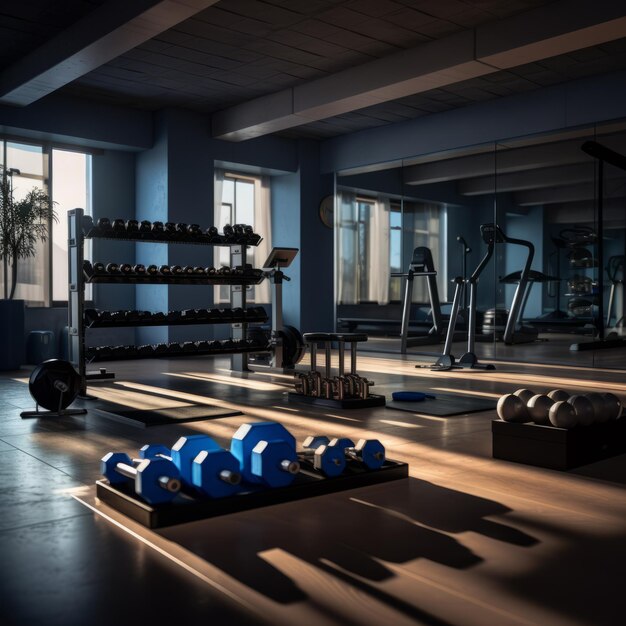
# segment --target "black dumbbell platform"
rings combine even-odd
[[[340,476],[329,478],[312,469],[310,461],[300,454],[301,470],[291,485],[280,488],[261,488],[243,492],[224,498],[194,498],[181,493],[170,503],[154,505],[149,504],[136,495],[132,486],[120,485],[112,486],[106,479],[96,481],[97,497],[103,502],[123,514],[149,528],[159,528],[297,500],[377,484],[409,477],[408,464],[387,459],[382,467],[376,470],[365,469],[360,463],[348,463],[346,469]]]

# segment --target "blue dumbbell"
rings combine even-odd
[[[248,482],[265,484],[270,487],[281,487],[289,485],[294,479],[300,468],[296,451],[295,438],[281,424],[273,422],[259,422],[242,425],[233,436],[230,451],[238,461],[243,478]]]
[[[338,438],[330,441],[329,446],[342,450],[347,458],[359,461],[365,465],[368,469],[379,469],[385,463],[385,449],[381,442],[377,440],[372,440],[360,439],[356,446],[352,440],[348,438]]]
[[[153,458],[157,457],[169,459],[177,466],[185,483],[194,487],[204,494],[211,497],[224,497],[236,493],[241,479],[238,462],[229,451],[225,450],[210,437],[203,435],[192,435],[179,438],[171,450],[160,444],[149,444],[142,447],[140,451],[140,458]]]
[[[109,481],[113,485],[131,481],[134,482],[135,492],[150,504],[157,504],[171,501],[181,488],[180,474],[175,464],[165,459],[144,459],[135,467],[127,454],[110,452],[101,459],[101,472]]]
[[[338,476],[344,471],[346,464],[345,454],[340,448],[329,446],[330,440],[327,436],[309,436],[303,441],[304,457],[311,458],[315,469],[322,472],[325,476],[330,477]]]

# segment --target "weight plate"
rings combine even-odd
[[[73,367],[69,362],[57,359],[50,359],[42,363],[32,371],[29,381],[29,392],[38,405],[50,411],[56,411],[67,408],[75,399],[80,391],[80,377]]]
[[[300,362],[304,356],[306,351],[306,347],[301,334],[294,326],[285,325],[280,333],[283,341],[283,367],[291,367]]]

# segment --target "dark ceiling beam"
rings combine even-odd
[[[595,186],[593,182],[588,182],[575,185],[542,189],[536,189],[515,193],[513,203],[519,206],[536,206],[581,201],[592,201],[595,197]]]
[[[559,204],[553,204],[546,206],[546,219],[553,224],[595,224],[597,218],[593,202],[588,200],[577,201]],[[619,237],[623,237],[624,221],[624,213],[626,210],[626,201],[623,197],[622,198],[608,199],[603,203],[603,212],[605,236],[610,236],[609,230],[613,229],[619,229]]]
[[[457,83],[475,77],[566,53],[626,36],[626,3],[609,0],[560,0],[512,17],[496,21],[434,41],[349,69],[219,111],[212,116],[212,131],[215,138],[239,141],[331,117],[362,108]]]
[[[595,179],[595,167],[593,162],[589,162],[567,166],[546,168],[496,176],[487,176],[459,181],[457,187],[458,193],[464,196],[475,196],[492,194],[497,189],[497,193],[506,192],[511,192],[552,187],[591,181]],[[614,178],[623,177],[623,172],[605,170],[605,178]]]
[[[214,4],[219,0],[110,0],[96,8],[90,13],[0,73],[0,103],[17,106],[26,106],[119,56]]]
[[[589,167],[593,167],[591,159],[580,150],[582,140],[570,140],[563,142],[496,151],[467,157],[463,157],[409,166],[404,169],[405,183],[409,185],[420,185],[446,181],[498,175],[542,168],[549,168],[562,165],[581,163],[590,163]]]

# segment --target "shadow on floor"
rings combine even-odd
[[[521,546],[532,546],[537,540],[506,525],[483,518],[507,513],[510,509],[494,501],[443,488],[421,480],[410,478],[372,489],[362,489],[298,502],[161,530],[159,534],[193,552],[246,585],[276,601],[286,604],[304,600],[308,597],[298,584],[298,579],[288,567],[280,568],[263,557],[264,553],[277,550],[312,565],[384,602],[413,619],[430,624],[443,623],[411,604],[385,592],[380,585],[397,575],[385,563],[403,565],[419,559],[427,559],[453,569],[463,570],[478,565],[483,559],[448,534],[472,530],[498,540]]]

